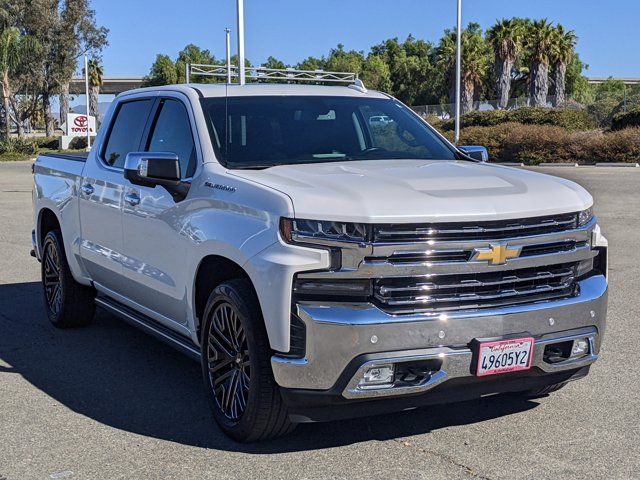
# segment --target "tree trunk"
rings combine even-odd
[[[566,100],[566,75],[567,65],[563,63],[557,63],[555,70],[555,86],[556,94],[555,99],[554,106],[560,106],[564,104]]]
[[[54,120],[51,109],[51,105],[50,96],[48,92],[43,92],[42,100],[43,104],[44,113],[45,129],[45,133],[46,137],[52,137],[54,134]]]
[[[96,128],[98,128],[99,112],[99,92],[100,86],[91,86],[89,94],[89,115],[96,117]]]
[[[513,61],[506,59],[497,63],[497,79],[498,107],[500,109],[507,109],[510,96],[511,80],[511,72],[513,68]]]
[[[60,125],[66,122],[68,112],[69,114],[70,106],[69,83],[63,83],[61,86],[61,92],[59,96],[60,110],[59,115]]]
[[[2,79],[2,90],[3,104],[5,116],[4,134],[6,139],[9,139],[11,132],[11,115],[10,94],[10,90],[8,78],[6,71]]]
[[[535,62],[531,71],[532,79],[530,86],[530,94],[532,101],[532,105],[535,107],[542,107],[547,106],[547,99],[549,87],[549,68],[548,64],[540,62]]]
[[[11,119],[10,110],[11,112],[9,99],[7,96],[3,96],[3,105],[5,117],[4,134],[5,139],[9,139],[11,131]]]
[[[461,113],[464,114],[468,113],[473,110],[474,104],[474,91],[473,87],[469,88],[466,86],[462,89],[461,96]]]
[[[22,139],[23,138],[25,137],[25,133],[24,120],[18,118],[16,124],[17,122],[17,131],[18,137]]]

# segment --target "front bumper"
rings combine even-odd
[[[532,369],[524,374],[506,374],[499,377],[522,376],[552,377],[564,372],[582,371],[597,359],[605,326],[607,305],[607,280],[602,274],[579,282],[580,294],[572,298],[503,308],[435,315],[412,315],[392,316],[372,306],[297,304],[297,314],[306,326],[306,357],[299,360],[276,355],[272,357],[272,366],[276,382],[285,389],[338,395],[347,400],[422,394],[456,381],[475,378],[471,372],[472,355],[470,344],[473,339],[496,338],[513,335],[532,336],[536,340]],[[363,370],[377,363],[397,363],[438,358],[442,360],[442,367],[427,381],[417,386],[379,390],[358,390],[357,384]],[[544,346],[570,338],[589,338],[590,354],[579,359],[552,364],[545,362],[543,356]]]

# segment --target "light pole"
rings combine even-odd
[[[455,144],[458,145],[460,138],[460,131],[461,99],[461,61],[462,39],[462,0],[457,0],[457,14],[456,55],[456,80],[455,103]]]
[[[245,85],[245,58],[244,35],[244,0],[237,0],[237,25],[238,47],[238,51],[239,81],[240,85]]]
[[[90,113],[89,82],[88,57],[86,53],[84,56],[85,84],[86,102],[87,127],[87,151],[90,151],[91,147],[91,141],[90,118]]]
[[[232,80],[231,63],[231,39],[230,34],[231,30],[229,28],[225,28],[226,42],[226,60],[227,80],[227,84],[231,84]]]

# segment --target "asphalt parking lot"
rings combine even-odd
[[[592,192],[603,230],[610,243],[610,310],[602,357],[588,377],[546,398],[533,401],[496,397],[379,417],[325,424],[302,425],[289,437],[262,444],[240,445],[229,441],[212,422],[201,386],[199,365],[101,311],[92,327],[61,332],[50,327],[43,312],[38,264],[29,254],[32,219],[30,163],[0,163],[0,479],[17,479],[258,478],[397,479],[640,478],[640,168],[559,168],[540,170],[577,181]]]

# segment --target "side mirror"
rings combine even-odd
[[[489,158],[488,150],[483,146],[462,146],[458,148],[463,152],[463,153],[472,158],[481,162],[488,162]]]
[[[179,159],[176,154],[167,152],[133,152],[128,154],[125,161],[124,174],[125,178],[136,185],[153,187],[157,185],[168,187],[174,187],[181,184],[181,176]]]

